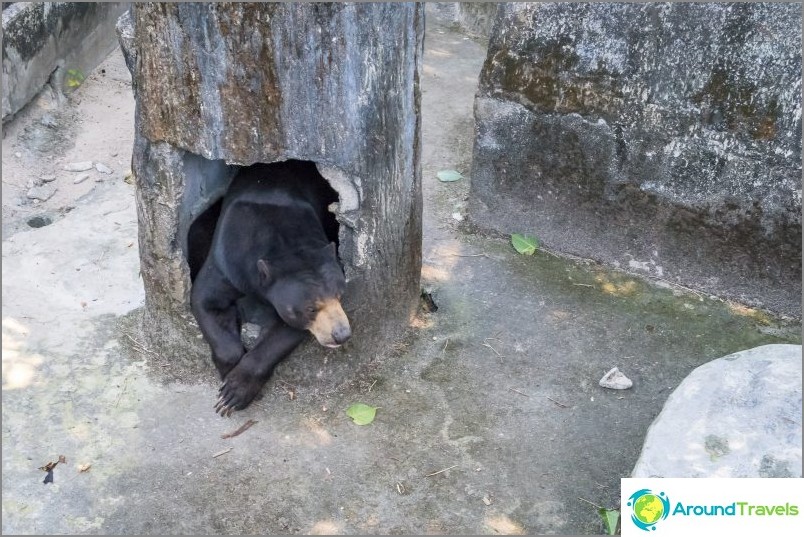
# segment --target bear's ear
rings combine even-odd
[[[267,262],[260,258],[257,262],[257,266],[260,276],[260,280],[264,283],[268,283],[271,279],[271,270]]]

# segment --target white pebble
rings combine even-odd
[[[108,174],[112,174],[113,170],[107,166],[99,162],[95,164],[95,168],[101,173]]]
[[[602,377],[599,383],[600,387],[621,390],[632,388],[633,382],[628,378],[615,366]]]
[[[84,173],[75,178],[73,182],[74,184],[78,184],[84,181],[90,177],[90,174],[86,173]]]
[[[76,162],[67,164],[64,168],[65,171],[78,172],[87,171],[93,168],[93,161],[85,161],[83,162]]]

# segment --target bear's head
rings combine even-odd
[[[257,262],[260,279],[260,292],[273,306],[284,322],[295,328],[310,331],[321,345],[332,348],[338,347],[351,337],[350,324],[340,302],[345,286],[344,274],[338,261],[335,242],[323,247],[305,247],[271,260],[261,259]]]

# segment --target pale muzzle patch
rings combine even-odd
[[[318,308],[318,312],[313,322],[308,326],[308,330],[312,333],[321,345],[331,348],[338,348],[351,334],[349,321],[338,299],[333,298],[324,301],[317,304]]]

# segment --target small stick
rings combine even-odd
[[[145,347],[130,335],[128,333],[124,333],[125,336],[132,341],[135,346],[138,347],[134,350],[137,350],[141,352],[145,352],[151,354],[155,356],[159,355],[153,351],[150,350]]]
[[[445,352],[449,343],[449,338],[447,338],[445,342],[445,344],[442,350],[442,355]]]
[[[487,347],[494,351],[497,356],[501,358],[504,356],[499,353],[499,352],[490,345],[486,343],[484,343],[480,345],[482,345]]]
[[[234,437],[239,435],[245,431],[257,422],[257,421],[249,419],[244,424],[234,431],[230,433],[226,433],[220,436],[222,439],[226,439]]]
[[[579,497],[578,498],[578,499],[591,505],[599,509],[603,509],[603,507],[592,502],[583,498]]]
[[[367,392],[368,393],[370,393],[373,387],[377,382],[377,379],[375,379],[375,380],[369,388]]]
[[[483,253],[479,254],[458,254],[452,253],[448,255],[459,257],[485,257],[489,258],[489,256],[488,255]]]
[[[454,468],[458,466],[459,465],[454,465],[450,467],[440,470],[430,474],[425,475],[425,477],[429,477],[434,476],[447,471]]]
[[[530,397],[529,395],[510,387],[508,389],[511,391],[526,397]]]
[[[547,399],[553,402],[557,405],[563,408],[567,408],[568,406],[553,399],[548,396],[546,396]]]
[[[577,283],[573,283],[574,286],[579,286],[593,288],[594,286],[590,284]]]
[[[230,447],[216,453],[212,455],[212,458],[216,458],[231,451],[234,448]]]

